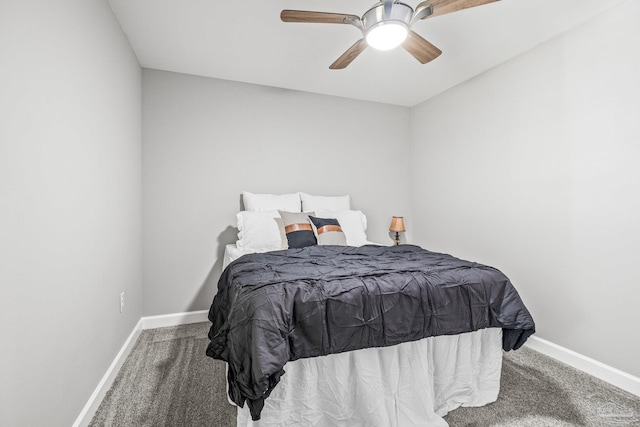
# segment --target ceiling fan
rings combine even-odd
[[[397,0],[384,0],[377,3],[367,11],[361,18],[355,15],[335,13],[294,10],[283,10],[280,15],[283,22],[351,24],[360,30],[364,36],[343,53],[329,68],[334,69],[344,69],[368,46],[381,50],[387,50],[392,49],[400,45],[422,64],[429,62],[438,57],[442,51],[410,29],[416,21],[494,2],[499,0],[427,0],[422,2],[414,9],[410,6]]]

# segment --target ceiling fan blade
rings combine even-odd
[[[469,8],[483,5],[500,0],[426,0],[421,3],[415,8],[416,12],[430,6],[432,9],[432,13],[423,15],[420,19],[442,15],[458,11]]]
[[[420,63],[424,64],[431,61],[439,56],[442,52],[441,50],[423,38],[413,31],[409,31],[407,38],[403,43],[402,47],[418,60]]]
[[[283,10],[280,16],[283,22],[315,23],[353,24],[349,21],[355,20],[360,21],[359,17],[355,15],[321,12],[293,10]]]
[[[343,69],[347,67],[357,56],[365,50],[368,45],[367,44],[364,38],[359,40],[355,43],[337,59],[334,63],[330,65],[329,69]]]

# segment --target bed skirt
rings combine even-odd
[[[458,335],[433,337],[383,348],[365,349],[321,357],[302,359],[287,363],[284,368],[286,373],[267,399],[259,421],[252,421],[247,405],[238,409],[237,427],[313,426],[318,427],[373,427],[448,426],[441,416],[460,406],[482,406],[495,401],[499,391],[502,360],[502,331],[498,327]]]

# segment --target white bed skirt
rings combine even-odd
[[[434,337],[390,347],[367,349],[289,362],[284,367],[286,373],[266,401],[260,421],[252,422],[247,405],[238,409],[237,427],[313,426],[318,427],[373,427],[448,426],[441,416],[460,406],[482,406],[495,401],[499,391],[502,357],[502,331],[498,327],[459,335]]]

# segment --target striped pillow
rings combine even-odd
[[[309,217],[314,227],[319,245],[337,245],[346,246],[346,237],[337,219],[333,218],[318,218],[310,215]]]
[[[283,221],[285,232],[287,239],[289,248],[301,248],[316,245],[317,241],[308,215],[314,215],[314,212],[302,213],[283,211],[278,211]]]

